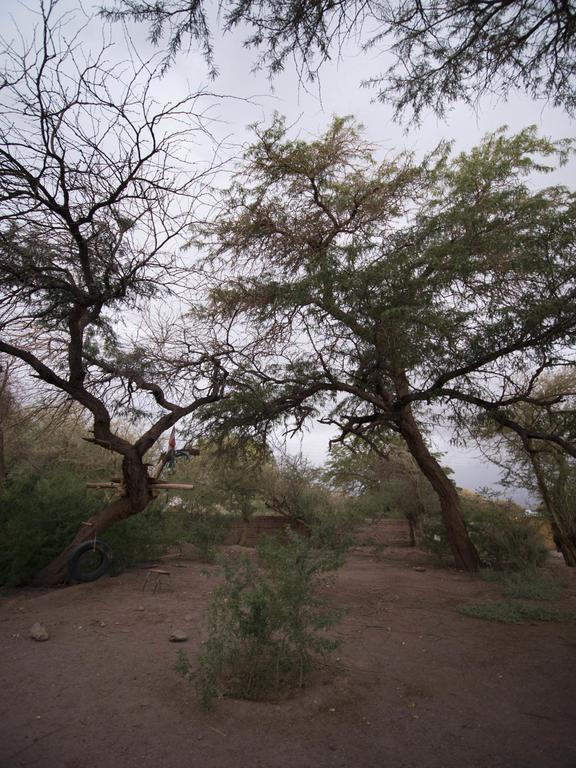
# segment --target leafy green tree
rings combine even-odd
[[[194,492],[186,497],[186,506],[191,509],[193,515],[205,515],[216,516],[224,514],[240,516],[245,524],[240,543],[244,543],[248,524],[253,514],[265,508],[262,499],[265,474],[275,465],[273,454],[266,444],[227,433],[221,440],[212,442],[208,440],[197,441],[200,454],[189,462],[184,462],[178,465],[174,478],[179,481],[191,482],[194,486]]]
[[[29,583],[36,573],[58,555],[65,543],[70,540],[81,521],[96,513],[102,505],[102,499],[97,495],[88,491],[82,479],[68,470],[60,468],[46,468],[41,474],[33,471],[15,475],[0,491],[0,584],[10,586]]]
[[[296,427],[319,412],[346,433],[367,435],[389,429],[400,438],[438,497],[453,554],[460,568],[477,569],[480,560],[467,534],[456,489],[425,442],[422,425],[428,402],[461,400],[502,416],[510,397],[522,398],[516,386],[523,372],[548,365],[575,338],[575,196],[559,186],[532,191],[525,177],[564,160],[568,145],[540,138],[532,128],[510,137],[500,130],[469,153],[453,157],[445,144],[419,164],[405,153],[378,163],[351,119],[336,119],[323,137],[309,142],[288,140],[284,123],[278,118],[270,128],[259,132],[236,183],[223,200],[221,216],[206,236],[212,238],[212,260],[215,269],[212,322],[221,323],[230,356],[231,323],[239,323],[247,335],[237,351],[248,377],[231,400],[211,410],[213,424],[228,427],[257,423],[263,430],[289,412],[296,418]],[[257,352],[250,377],[246,360]],[[229,267],[223,283],[220,260]]]
[[[459,99],[473,105],[484,92],[505,96],[514,88],[522,88],[534,98],[544,98],[573,112],[576,105],[576,8],[571,1],[525,0],[436,0],[427,4],[416,0],[340,0],[293,0],[221,0],[218,4],[225,32],[238,28],[250,30],[244,44],[260,51],[259,64],[274,73],[282,70],[288,60],[295,60],[301,75],[314,79],[322,63],[341,52],[344,42],[371,28],[362,47],[369,52],[385,51],[393,57],[386,71],[369,79],[366,83],[378,88],[378,99],[394,104],[397,115],[410,108],[417,119],[427,107],[442,116]],[[102,11],[105,17],[115,20],[131,19],[149,24],[151,40],[156,44],[166,37],[168,41],[168,63],[188,40],[200,45],[213,73],[218,69],[214,61],[208,3],[203,0],[118,0],[117,7]]]
[[[416,546],[419,536],[420,522],[423,515],[436,509],[437,503],[432,488],[403,444],[401,440],[389,434],[372,436],[368,441],[362,438],[356,437],[333,446],[325,468],[325,478],[334,487],[348,494],[359,497],[361,504],[371,516],[379,517],[396,512],[404,516],[409,523],[412,546]]]
[[[10,362],[0,366],[0,488],[4,485],[8,476],[9,471],[7,455],[7,438],[10,433],[14,422],[18,420],[16,403],[13,395],[10,377]]]
[[[461,502],[470,535],[481,557],[485,567],[497,570],[513,570],[526,573],[532,572],[544,563],[548,554],[540,529],[539,521],[527,515],[523,509],[513,502],[487,498],[477,494],[463,491],[461,495]],[[432,514],[425,517],[422,522],[422,545],[441,557],[449,554],[449,547],[443,527],[438,517]]]
[[[321,471],[314,467],[301,455],[296,456],[282,455],[279,459],[266,467],[262,480],[261,497],[267,508],[277,514],[282,515],[293,520],[310,521],[321,509],[329,506],[329,501],[327,497],[327,490],[321,483]]]
[[[576,377],[573,368],[568,368],[547,377],[533,388],[531,400],[517,403],[508,409],[509,414],[521,428],[514,431],[494,423],[489,417],[470,425],[476,437],[488,442],[487,456],[503,469],[503,483],[525,487],[540,500],[545,514],[551,525],[555,540],[568,566],[576,567],[576,459],[557,444],[531,438],[527,432],[532,429],[555,434],[572,444],[576,441]]]

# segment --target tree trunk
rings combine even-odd
[[[527,441],[525,447],[530,458],[539,489],[553,532],[554,540],[564,559],[565,563],[568,567],[576,567],[576,532],[572,516],[563,504],[562,500],[566,501],[566,489],[562,487],[558,488],[555,494],[551,492],[548,486],[545,472],[539,461],[538,454],[531,443]]]
[[[409,407],[405,407],[396,420],[400,433],[404,439],[409,450],[423,474],[430,482],[439,499],[442,516],[451,549],[457,566],[468,571],[477,571],[481,565],[480,559],[475,547],[468,534],[465,525],[458,493],[438,462],[428,449]]]
[[[7,474],[5,450],[4,429],[0,422],[0,488],[6,484]]]
[[[33,586],[53,587],[67,583],[69,579],[68,572],[68,561],[75,550],[79,545],[96,537],[117,522],[132,516],[144,510],[153,497],[149,488],[147,471],[141,459],[136,453],[123,459],[123,477],[126,490],[126,495],[114,500],[82,525],[73,540],[58,556],[36,575],[32,582]]]
[[[417,544],[416,529],[416,523],[415,518],[411,515],[407,515],[407,521],[409,525],[410,547],[415,548]]]
[[[547,513],[552,527],[554,540],[564,559],[565,563],[568,567],[576,567],[576,534],[570,520],[566,520],[566,516],[557,506],[547,493],[543,503]]]
[[[242,519],[242,522],[238,542],[238,546],[246,547],[246,545],[248,534],[249,521]]]
[[[571,567],[576,567],[576,537],[562,530],[555,526],[554,539],[564,559],[566,566]]]

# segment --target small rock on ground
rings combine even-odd
[[[181,630],[174,630],[170,636],[170,642],[184,642],[188,640],[188,635]]]
[[[30,638],[34,640],[39,642],[48,640],[50,636],[46,628],[42,623],[36,622],[31,626],[29,633]]]

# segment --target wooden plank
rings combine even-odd
[[[160,482],[153,482],[149,485],[154,489],[192,490],[195,487],[191,484]],[[121,490],[126,487],[121,483],[111,481],[109,482],[87,482],[87,488],[108,488]]]

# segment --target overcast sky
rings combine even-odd
[[[208,80],[206,67],[201,57],[193,51],[180,55],[171,71],[166,76],[157,94],[165,101],[180,98],[187,89],[196,91],[202,86],[236,98],[213,103],[212,116],[219,121],[214,128],[220,138],[227,137],[228,152],[249,140],[248,125],[257,122],[269,122],[275,110],[284,114],[304,139],[314,137],[324,130],[333,115],[353,114],[365,127],[367,137],[385,151],[393,152],[408,149],[419,155],[433,148],[442,139],[453,139],[457,149],[467,149],[478,143],[484,134],[506,124],[514,131],[535,123],[543,133],[555,138],[575,136],[575,123],[562,111],[518,94],[504,102],[488,98],[480,100],[475,111],[464,105],[456,105],[444,123],[429,114],[420,127],[408,129],[392,122],[392,108],[373,101],[374,92],[360,87],[360,81],[385,69],[385,54],[363,54],[357,42],[351,42],[336,60],[325,65],[318,84],[305,87],[301,84],[293,67],[289,67],[270,84],[265,73],[253,73],[254,53],[243,48],[241,32],[224,38],[215,37],[215,58],[220,74],[214,82]],[[482,462],[474,451],[452,448],[447,431],[439,431],[434,438],[435,448],[446,452],[445,462],[454,469],[458,484],[472,489],[495,485],[499,470]],[[13,0],[1,0],[0,25],[4,38],[13,39],[17,27],[24,38],[28,38],[32,16],[26,8],[39,8],[39,0],[30,0],[24,5]],[[320,424],[297,441],[290,442],[291,451],[301,449],[314,463],[321,463],[326,453],[330,430]],[[127,28],[131,43],[141,56],[147,57],[152,51],[147,41],[145,27],[130,24]],[[85,33],[87,44],[99,48],[103,25],[100,20],[91,21]],[[576,175],[576,167],[573,161],[552,179],[535,183],[561,182],[571,185]],[[110,34],[119,42],[118,57],[126,56],[126,44],[122,42],[122,31],[118,26]],[[73,0],[60,3],[62,8],[79,7]],[[98,7],[83,3],[86,14]],[[526,500],[526,494],[517,493],[516,498]]]

